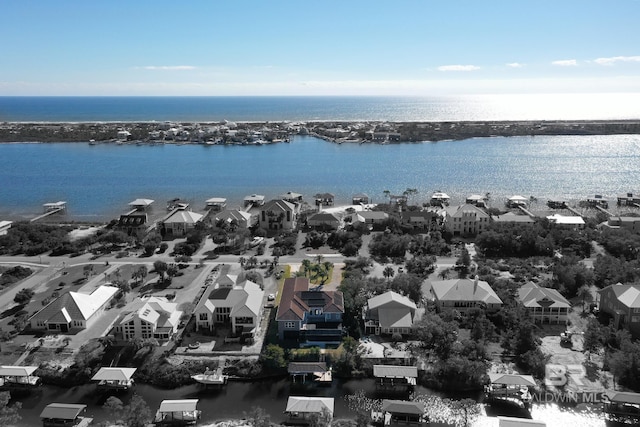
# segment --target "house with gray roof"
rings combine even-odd
[[[415,303],[408,298],[393,291],[386,292],[368,299],[365,316],[365,334],[371,334],[375,335],[386,334],[396,334],[407,335],[411,333],[416,315],[417,308]]]
[[[206,288],[194,311],[196,331],[203,330],[214,331],[217,326],[230,326],[231,333],[237,336],[252,337],[257,333],[262,315],[264,292],[259,285],[249,280],[246,280],[231,287],[226,286],[222,287],[211,285]]]
[[[208,216],[208,220],[212,225],[217,226],[222,223],[225,223],[231,226],[235,226],[239,229],[247,229],[254,225],[256,218],[249,213],[238,209],[232,209],[228,210],[224,210],[220,212],[211,212]]]
[[[179,208],[173,211],[163,220],[161,222],[160,231],[163,236],[167,236],[180,237],[184,236],[194,229],[197,223],[199,223],[204,217],[204,215],[185,209]]]
[[[568,314],[572,304],[556,290],[551,288],[542,287],[532,282],[529,282],[521,287],[518,291],[518,299],[522,305],[526,308],[534,323],[548,323],[563,324],[567,322],[568,318]]]
[[[456,310],[462,314],[474,308],[482,308],[492,312],[500,309],[503,303],[502,301],[488,283],[480,280],[476,277],[475,279],[456,279],[430,282],[430,297],[435,303],[438,311]]]
[[[340,226],[341,222],[339,217],[335,214],[330,212],[319,212],[309,216],[307,219],[307,225],[312,228],[320,229],[325,230],[337,230]]]
[[[607,286],[607,287],[598,291],[600,295],[599,307],[600,311],[611,316],[613,321],[613,326],[617,329],[627,329],[636,338],[640,337],[640,285],[636,284],[625,285],[618,283],[616,284]]]
[[[36,313],[29,320],[31,328],[35,330],[44,330],[59,333],[76,332],[90,327],[95,321],[104,311],[119,290],[116,286],[102,285],[89,294],[77,292],[68,292],[63,294]]]
[[[471,204],[466,204],[458,206],[449,206],[444,209],[444,228],[455,236],[466,236],[475,235],[487,229],[489,225],[490,216],[483,210]]]
[[[351,214],[351,220],[354,225],[358,223],[365,224],[372,228],[379,228],[388,220],[389,216],[386,212],[378,211],[359,211]]]
[[[137,338],[143,339],[154,338],[160,341],[167,341],[177,332],[182,311],[178,310],[176,303],[171,303],[165,298],[151,297],[147,299],[136,300],[133,310],[124,313],[116,320],[114,329],[114,335],[118,338],[126,341]]]
[[[298,206],[285,200],[276,199],[268,202],[261,206],[258,217],[258,226],[266,230],[285,230],[289,231],[294,230],[297,224]]]

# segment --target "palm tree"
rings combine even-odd
[[[395,270],[390,266],[386,266],[384,270],[383,271],[383,276],[389,281],[395,274]]]
[[[303,260],[302,261],[302,266],[304,275],[307,276],[307,274],[311,272],[312,268],[311,260],[305,259]]]

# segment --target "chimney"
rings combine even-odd
[[[473,294],[475,295],[477,292],[478,283],[479,279],[478,275],[475,275],[474,279],[474,283]]]

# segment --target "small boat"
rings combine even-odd
[[[200,384],[207,385],[222,385],[227,384],[228,376],[223,374],[223,369],[220,367],[215,370],[216,371],[207,370],[202,374],[197,374],[190,377]]]

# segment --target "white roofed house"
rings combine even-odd
[[[310,417],[322,415],[323,412],[326,412],[330,422],[333,417],[334,411],[334,398],[326,397],[290,396],[288,399],[286,408],[284,412],[289,415],[290,419],[295,420],[309,420]]]
[[[184,236],[194,229],[197,223],[199,223],[204,217],[203,215],[184,209],[176,209],[166,218],[161,222],[160,231],[163,236],[167,236],[180,237]]]
[[[139,300],[136,308],[129,312],[122,314],[120,318],[115,321],[114,334],[118,339],[129,340],[137,338],[145,339],[150,338],[154,338],[160,341],[164,341],[169,340],[178,329],[180,318],[184,312],[177,310],[177,304],[168,302],[165,298],[151,297],[145,300]]]
[[[11,228],[12,222],[13,221],[0,221],[0,236],[5,235],[7,234],[9,229]]]
[[[108,306],[110,302],[119,290],[117,287],[106,285],[101,285],[90,294],[75,292],[68,292],[63,294],[36,313],[28,320],[32,329],[63,333],[77,331],[89,328],[104,311]]]
[[[373,297],[368,300],[365,316],[365,334],[372,334],[376,335],[385,334],[396,334],[407,335],[411,333],[416,315],[416,304],[408,298],[393,291],[389,291]]]
[[[490,311],[495,311],[501,309],[503,302],[486,281],[481,281],[477,277],[474,279],[456,279],[430,282],[430,289],[431,297],[435,303],[438,311],[456,310],[462,314],[473,308],[481,308]]]
[[[209,209],[214,212],[220,211],[226,208],[227,199],[225,198],[216,197],[206,200],[206,205],[207,209]]]
[[[215,331],[216,326],[225,325],[230,326],[232,334],[246,338],[253,338],[259,327],[263,308],[264,291],[255,283],[247,280],[232,287],[218,287],[211,285],[206,288],[194,311],[196,331],[201,330]]]
[[[389,216],[386,212],[378,211],[360,211],[355,213],[351,215],[352,224],[362,223],[367,225],[371,228],[375,228],[380,227],[388,220]]]

